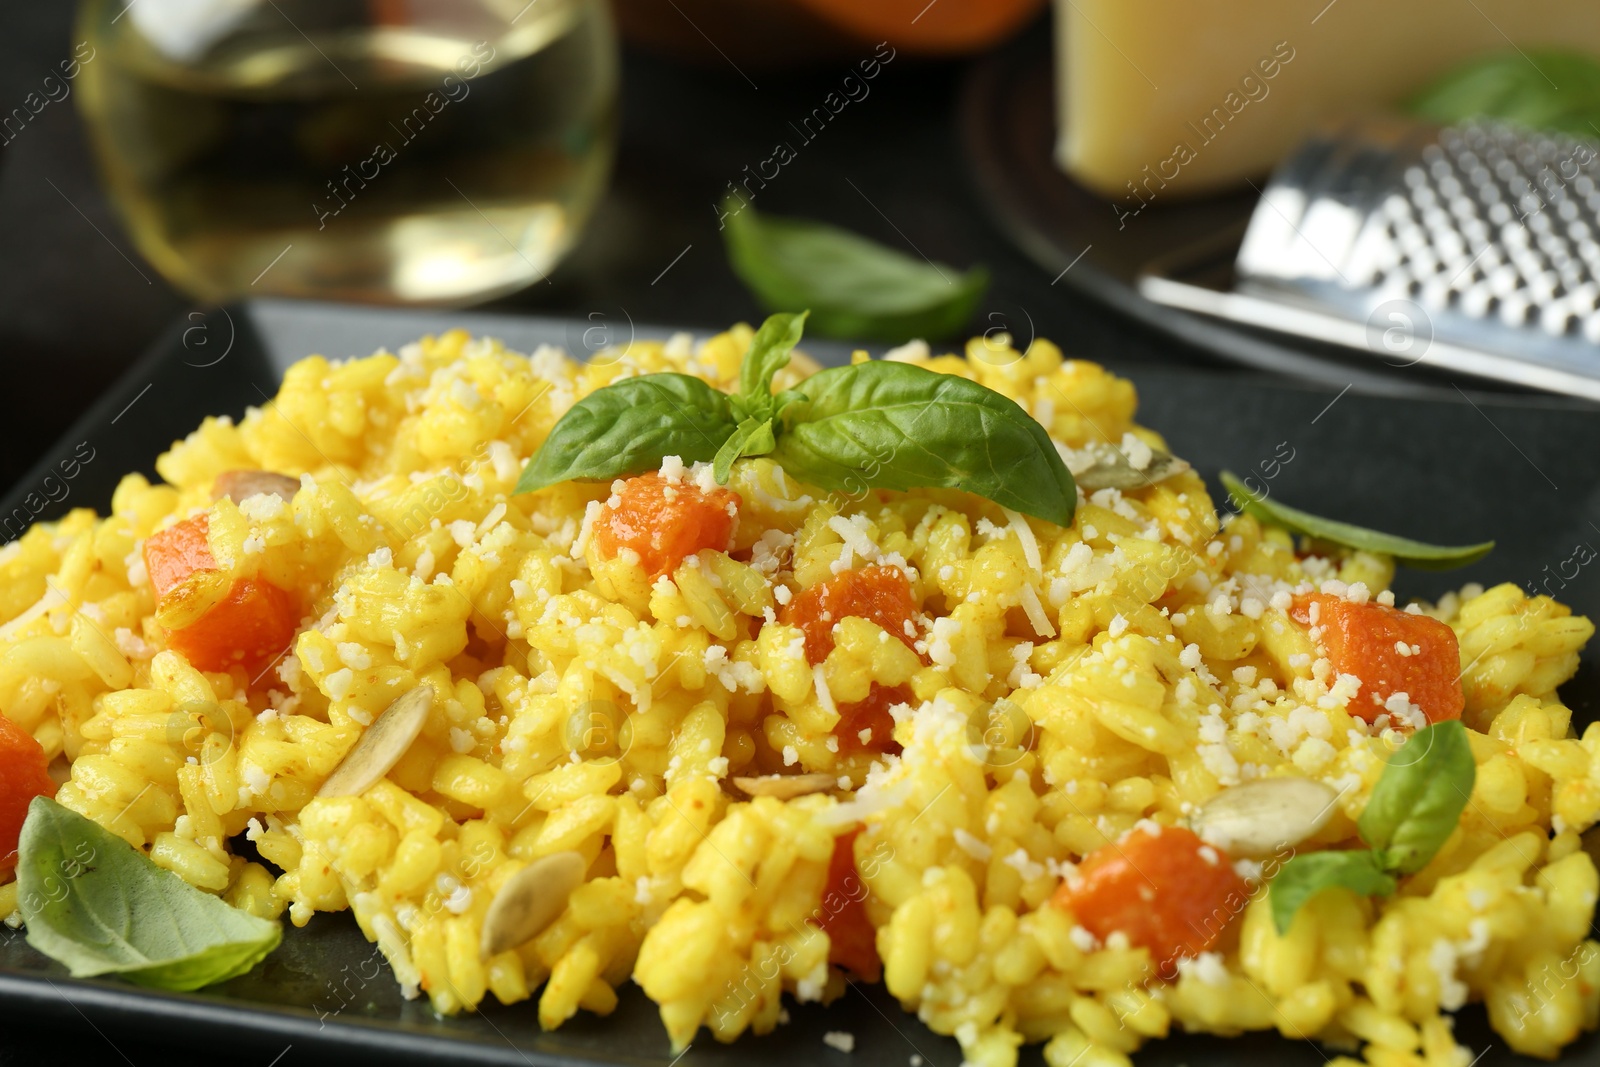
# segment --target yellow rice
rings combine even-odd
[[[1298,562],[1288,537],[1243,516],[1225,523],[1193,472],[1136,492],[1095,492],[1065,530],[952,491],[833,498],[795,483],[763,460],[740,463],[731,486],[743,497],[736,546],[653,586],[635,564],[598,559],[584,519],[609,486],[576,483],[513,497],[520,467],[574,400],[620,375],[679,369],[731,389],[751,331],[743,325],[707,341],[637,342],[585,367],[548,348],[527,357],[457,331],[347,363],[311,357],[290,368],[277,399],[235,422],[211,417],[158,461],[164,485],[127,475],[104,520],[86,509],[32,529],[0,557],[0,710],[72,764],[59,800],[148,851],[156,863],[243,908],[303,925],[317,912],[350,909],[405,988],[447,1013],[535,998],[542,1026],[611,1008],[630,977],[654,1000],[676,1045],[706,1026],[720,1041],[780,1025],[782,997],[831,1000],[845,988],[815,920],[841,904],[822,895],[835,837],[865,824],[854,845],[890,993],[982,1067],[1010,1067],[1022,1042],[1043,1042],[1050,1067],[1110,1067],[1171,1029],[1318,1038],[1376,1065],[1466,1066],[1445,1012],[1479,999],[1512,1049],[1547,1058],[1600,1019],[1600,948],[1588,935],[1600,880],[1577,835],[1600,818],[1600,727],[1575,738],[1557,690],[1594,627],[1545,596],[1471,587],[1428,608],[1459,634],[1477,783],[1458,833],[1393,899],[1371,900],[1337,889],[1316,896],[1281,937],[1258,891],[1219,951],[1183,964],[1175,982],[1155,981],[1148,950],[1095,942],[1049,899],[1071,863],[1145,819],[1177,824],[1223,787],[1253,776],[1305,774],[1346,790],[1316,847],[1354,840],[1354,821],[1398,736],[1353,718],[1302,628],[1288,622],[1273,582],[1362,583],[1376,597],[1394,577],[1391,561],[1360,553]],[[311,593],[312,615],[288,654],[261,677],[196,672],[166,643],[140,555],[144,537],[209,507],[211,551],[229,577],[256,574]],[[1039,340],[1023,355],[992,339],[969,346],[970,360],[906,349],[896,357],[976,379],[1017,399],[1065,446],[1162,441],[1134,422],[1134,387]],[[812,671],[770,609],[845,564],[898,553],[912,569],[930,666],[862,619],[845,620],[827,662]],[[479,928],[498,886],[533,859],[567,849],[590,860],[587,876],[556,923],[523,947],[480,961]],[[356,798],[314,799],[317,787],[383,706],[423,682],[441,695],[420,739],[383,782]],[[830,737],[838,703],[862,698],[872,682],[909,685],[920,707],[898,722],[899,760],[840,755]],[[210,502],[216,476],[243,467],[302,476],[294,501]],[[789,800],[743,797],[729,777],[801,771],[835,774],[847,788]],[[231,855],[228,839],[243,833],[272,867]],[[0,915],[15,910],[15,883],[0,887]]]

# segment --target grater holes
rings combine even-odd
[[[1428,247],[1428,236],[1425,230],[1414,222],[1409,222],[1397,228],[1396,233],[1396,240],[1403,254],[1408,256],[1423,248]]]
[[[1600,344],[1600,313],[1591,313],[1583,318],[1580,329],[1582,334],[1586,340],[1593,344]]]
[[[1499,316],[1502,322],[1510,326],[1523,326],[1528,322],[1530,313],[1532,309],[1532,302],[1519,290],[1501,299],[1499,307]]]
[[[1559,292],[1564,291],[1560,278],[1554,271],[1546,271],[1529,280],[1528,285],[1518,292],[1524,296],[1534,305],[1541,307],[1555,300]]]
[[[1411,271],[1420,280],[1427,282],[1444,272],[1444,264],[1431,248],[1423,248],[1414,253],[1408,260]]]
[[[1449,211],[1443,207],[1436,204],[1425,209],[1421,214],[1421,223],[1424,229],[1430,236],[1453,230],[1454,224]]]
[[[1475,318],[1483,318],[1489,314],[1497,298],[1486,282],[1478,281],[1460,294],[1458,305],[1462,313]]]
[[[1548,218],[1544,217],[1544,226],[1534,225],[1529,226],[1536,233],[1535,246],[1548,257],[1552,257],[1558,254],[1565,254],[1567,250],[1567,244],[1563,236],[1552,229]]]
[[[1450,305],[1452,294],[1448,280],[1443,277],[1434,277],[1423,283],[1418,302],[1426,308],[1433,310],[1442,310]]]
[[[1600,284],[1591,279],[1587,279],[1573,287],[1567,298],[1568,305],[1577,315],[1587,315],[1593,313],[1600,308]]]
[[[1513,266],[1506,264],[1495,268],[1487,277],[1487,285],[1490,292],[1496,297],[1508,295],[1520,287],[1521,279],[1517,271]]]
[[[1479,209],[1477,201],[1467,195],[1457,195],[1451,198],[1448,207],[1449,213],[1454,219],[1457,226],[1479,217]]]
[[[1492,230],[1482,219],[1474,218],[1462,222],[1461,233],[1469,247],[1481,250],[1490,245]]]
[[[1434,235],[1433,245],[1441,260],[1454,264],[1462,263],[1470,258],[1465,241],[1460,230],[1441,230]]]
[[[1579,320],[1567,300],[1563,298],[1546,306],[1540,314],[1539,326],[1547,335],[1559,337],[1570,333]]]

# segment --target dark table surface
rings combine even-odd
[[[636,321],[708,327],[758,318],[761,310],[732,275],[722,252],[713,205],[746,165],[765,159],[793,116],[806,113],[835,85],[846,63],[782,74],[751,71],[756,88],[727,66],[696,70],[631,50],[625,54],[622,139],[612,186],[580,246],[549,280],[496,304],[499,309],[575,315],[627,313]],[[7,406],[0,424],[0,485],[9,485],[190,302],[140,258],[100,192],[71,99],[49,105],[0,149],[0,358],[7,374]],[[994,282],[971,324],[976,330],[1005,325],[1026,342],[1030,328],[1076,354],[1126,371],[1154,363],[1215,364],[1213,357],[1140,328],[1068,290],[1007,242],[976,199],[963,162],[954,119],[965,64],[901,58],[886,68],[867,98],[844,112],[758,196],[761,209],[827,219],[899,248],[915,247],[933,259],[963,267],[983,262]],[[85,1021],[74,1033],[38,1032],[17,1018],[0,1020],[0,1067],[58,1061],[148,1065],[192,1062],[181,1042],[153,1046]],[[7,4],[0,18],[0,113],[19,103],[74,46],[71,3]],[[297,1067],[307,1062],[291,1049],[241,1049],[234,1064]]]

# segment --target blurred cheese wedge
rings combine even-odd
[[[1059,164],[1080,183],[1111,199],[1121,214],[1153,201],[1205,193],[1263,175],[1320,120],[1395,105],[1470,55],[1511,48],[1557,47],[1600,52],[1600,4],[1589,0],[1188,0],[1056,0]]]

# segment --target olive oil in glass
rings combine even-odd
[[[111,197],[141,251],[175,284],[205,301],[270,294],[356,301],[456,305],[492,298],[544,278],[572,245],[603,189],[614,151],[617,84],[616,48],[605,0],[133,0],[86,0],[79,29],[96,51],[82,69],[79,98]]]

